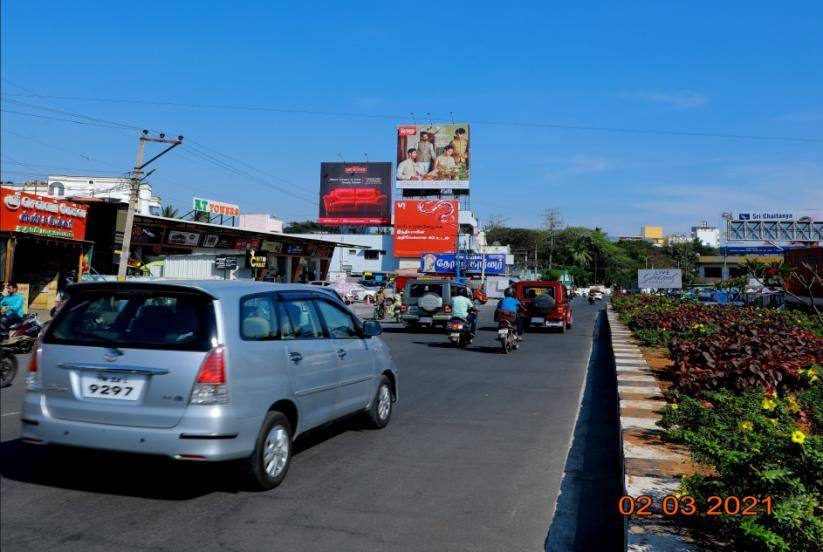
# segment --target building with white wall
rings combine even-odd
[[[239,214],[239,228],[250,230],[261,232],[278,233],[283,233],[284,222],[273,215],[267,214]]]
[[[692,238],[698,239],[705,247],[719,248],[720,244],[720,232],[719,228],[709,226],[707,222],[702,222],[701,225],[692,227],[691,232]]]
[[[131,182],[128,178],[116,177],[48,175],[47,190],[38,193],[58,198],[79,197],[85,197],[101,199],[113,199],[125,203],[129,202]],[[147,183],[141,183],[138,196],[139,200],[137,212],[144,215],[159,215],[161,210],[161,201],[159,197],[153,195],[151,185]]]
[[[334,244],[341,243],[350,244],[354,247],[337,246],[334,251],[329,269],[330,273],[344,273],[351,276],[380,275],[397,272],[399,260],[394,257],[393,244],[393,236],[389,234],[321,234],[307,233],[305,234],[292,234],[293,236],[326,241]],[[420,262],[418,257],[416,261],[418,268]]]

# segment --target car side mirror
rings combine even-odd
[[[366,337],[370,337],[377,336],[382,334],[382,327],[380,323],[376,321],[365,321],[363,325],[363,335]]]

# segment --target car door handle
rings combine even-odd
[[[346,351],[343,349],[338,349],[336,352],[338,357],[342,359],[343,358],[347,355],[347,351]]]
[[[296,363],[301,361],[303,358],[302,354],[298,352],[290,352],[289,355],[291,360]]]

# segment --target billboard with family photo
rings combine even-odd
[[[436,189],[469,190],[470,170],[470,137],[468,124],[439,124],[435,125],[402,125],[397,127],[397,158],[396,181],[397,187],[403,189]]]
[[[386,225],[391,223],[391,162],[344,163],[340,162],[322,162],[321,168],[319,216],[318,223],[326,225]]]

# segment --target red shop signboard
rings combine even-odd
[[[46,237],[54,237],[75,240],[83,240],[85,236],[87,215],[88,211],[84,205],[19,191],[11,188],[0,188],[0,231],[8,231],[24,233]]]

